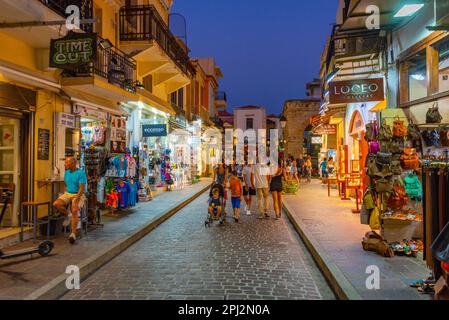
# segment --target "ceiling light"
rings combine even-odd
[[[398,11],[394,17],[407,17],[411,16],[421,9],[424,5],[425,4],[408,4],[406,5],[405,5]]]

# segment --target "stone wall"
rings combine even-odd
[[[309,126],[311,117],[316,115],[319,113],[320,105],[320,101],[316,100],[287,100],[284,105],[284,109],[283,113],[287,120],[287,124],[285,130],[285,139],[287,142],[285,156],[292,155],[296,158],[303,154],[304,131]]]

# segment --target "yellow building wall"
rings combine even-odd
[[[115,9],[111,5],[107,3],[103,0],[95,0],[94,3],[94,8],[95,8],[101,9],[102,13],[102,17],[101,24],[102,28],[101,37],[105,39],[109,39],[113,45],[118,47],[119,45],[117,37],[118,24],[117,17],[117,13]],[[95,9],[94,10],[95,15]]]
[[[11,37],[5,32],[0,32],[0,40],[1,46],[4,50],[0,50],[0,60],[6,61],[12,63],[34,70],[36,70],[35,51],[32,47],[21,41]],[[6,50],[6,48],[15,48],[12,50]]]
[[[46,180],[51,178],[53,172],[52,163],[53,156],[54,133],[53,118],[55,112],[60,112],[64,111],[64,104],[60,97],[55,93],[44,90],[39,90],[37,96],[37,108],[35,118],[35,142],[34,149],[35,147],[34,159],[35,163],[34,182],[34,201],[52,201],[51,195],[52,189],[50,184],[43,187],[39,188],[38,181]],[[50,141],[49,160],[38,160],[37,146],[38,140],[38,128],[42,129],[46,129],[50,130]],[[44,207],[39,209],[39,216],[47,215],[46,208]]]

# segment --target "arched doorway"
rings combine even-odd
[[[349,166],[351,173],[356,173],[361,174],[364,190],[366,186],[366,175],[364,170],[367,157],[368,157],[369,149],[367,141],[365,139],[366,129],[366,125],[364,119],[359,111],[355,111],[352,116],[349,128],[350,128],[349,135],[349,159],[350,161]]]

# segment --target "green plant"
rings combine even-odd
[[[285,183],[284,184],[284,193],[287,194],[295,194],[297,193],[299,189],[298,185],[292,182],[287,182]]]

